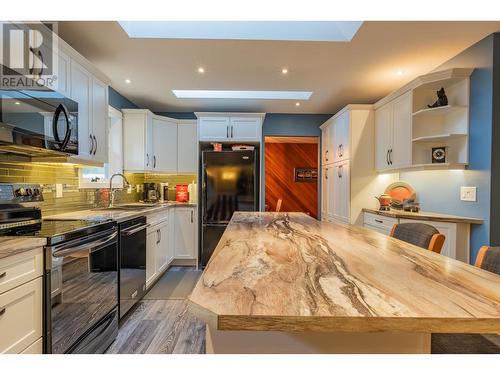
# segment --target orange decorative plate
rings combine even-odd
[[[391,184],[385,189],[384,193],[390,195],[392,201],[391,205],[397,207],[402,208],[404,201],[408,200],[413,201],[416,199],[416,191],[412,186],[405,182],[401,181],[398,181]]]

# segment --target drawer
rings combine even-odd
[[[42,277],[38,278],[6,292],[0,295],[0,353],[18,353],[22,351],[42,336]]]
[[[22,351],[21,354],[42,354],[43,350],[43,343],[42,338],[39,338],[39,339]]]
[[[147,216],[146,218],[146,222],[150,225],[156,225],[164,221],[168,220],[169,213],[169,209],[164,209],[166,210],[161,210],[160,212],[156,212]]]
[[[388,229],[374,226],[365,223],[364,226],[364,228],[370,229],[382,234],[389,236],[390,234],[390,230]]]
[[[389,234],[394,224],[398,224],[398,219],[386,217],[384,216],[365,212],[364,215],[364,225],[368,225],[388,232]]]
[[[0,294],[21,285],[42,275],[43,269],[43,248],[39,248],[33,250],[17,254],[1,259],[0,260]]]

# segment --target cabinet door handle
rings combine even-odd
[[[233,125],[231,125],[231,138],[233,138]]]
[[[92,134],[89,134],[89,152],[91,156],[93,154],[94,142],[92,136]]]
[[[392,158],[392,154],[393,150],[392,147],[389,151],[389,160],[391,166],[393,163]]]
[[[339,149],[340,155],[338,156],[342,157],[343,155],[343,146],[341,143],[339,146]]]
[[[157,236],[156,244],[159,244],[160,242],[160,232],[157,228],[156,232]]]
[[[193,218],[194,214],[192,209],[191,211],[191,223],[195,222],[194,221],[194,216]]]
[[[93,137],[95,144],[94,154],[93,152],[94,156],[95,155],[97,151],[98,147],[98,142],[96,137],[95,136],[94,134]]]
[[[147,152],[146,156],[147,160],[146,161],[146,166],[149,166],[149,155]]]
[[[326,172],[325,174],[325,178],[327,181],[328,177],[328,168],[326,168],[325,171]]]
[[[0,279],[6,276],[6,272],[2,272],[1,274],[0,272]]]
[[[327,149],[325,152],[325,157],[326,161],[330,160],[328,159],[328,155],[329,151]]]
[[[389,150],[388,148],[386,155],[386,164],[389,165],[390,165],[389,160]]]
[[[226,138],[229,138],[229,127],[227,124],[226,129]]]
[[[383,224],[382,223],[384,222],[382,220],[376,219],[375,218],[375,222]]]
[[[153,159],[153,168],[156,168],[156,157],[154,154]]]

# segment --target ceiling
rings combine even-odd
[[[348,103],[372,103],[421,74],[427,73],[468,47],[491,33],[500,30],[500,22],[364,22],[351,42],[312,42],[225,40],[205,40],[130,38],[117,22],[71,22],[59,22],[59,34],[72,46],[93,63],[110,78],[112,87],[142,108],[160,112],[203,111],[238,111],[280,113],[333,113]],[[296,106],[296,100],[177,99],[172,92],[173,89],[194,90],[300,90],[313,92],[309,101],[300,101],[300,106]],[[201,66],[206,71],[201,75],[197,70]],[[287,74],[280,73],[283,68],[289,69]]]

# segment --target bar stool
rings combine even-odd
[[[443,246],[445,240],[445,236],[439,233],[437,229],[430,225],[422,223],[401,223],[399,224],[394,224],[390,234],[391,237],[401,240],[426,249],[430,250],[439,254]]]

